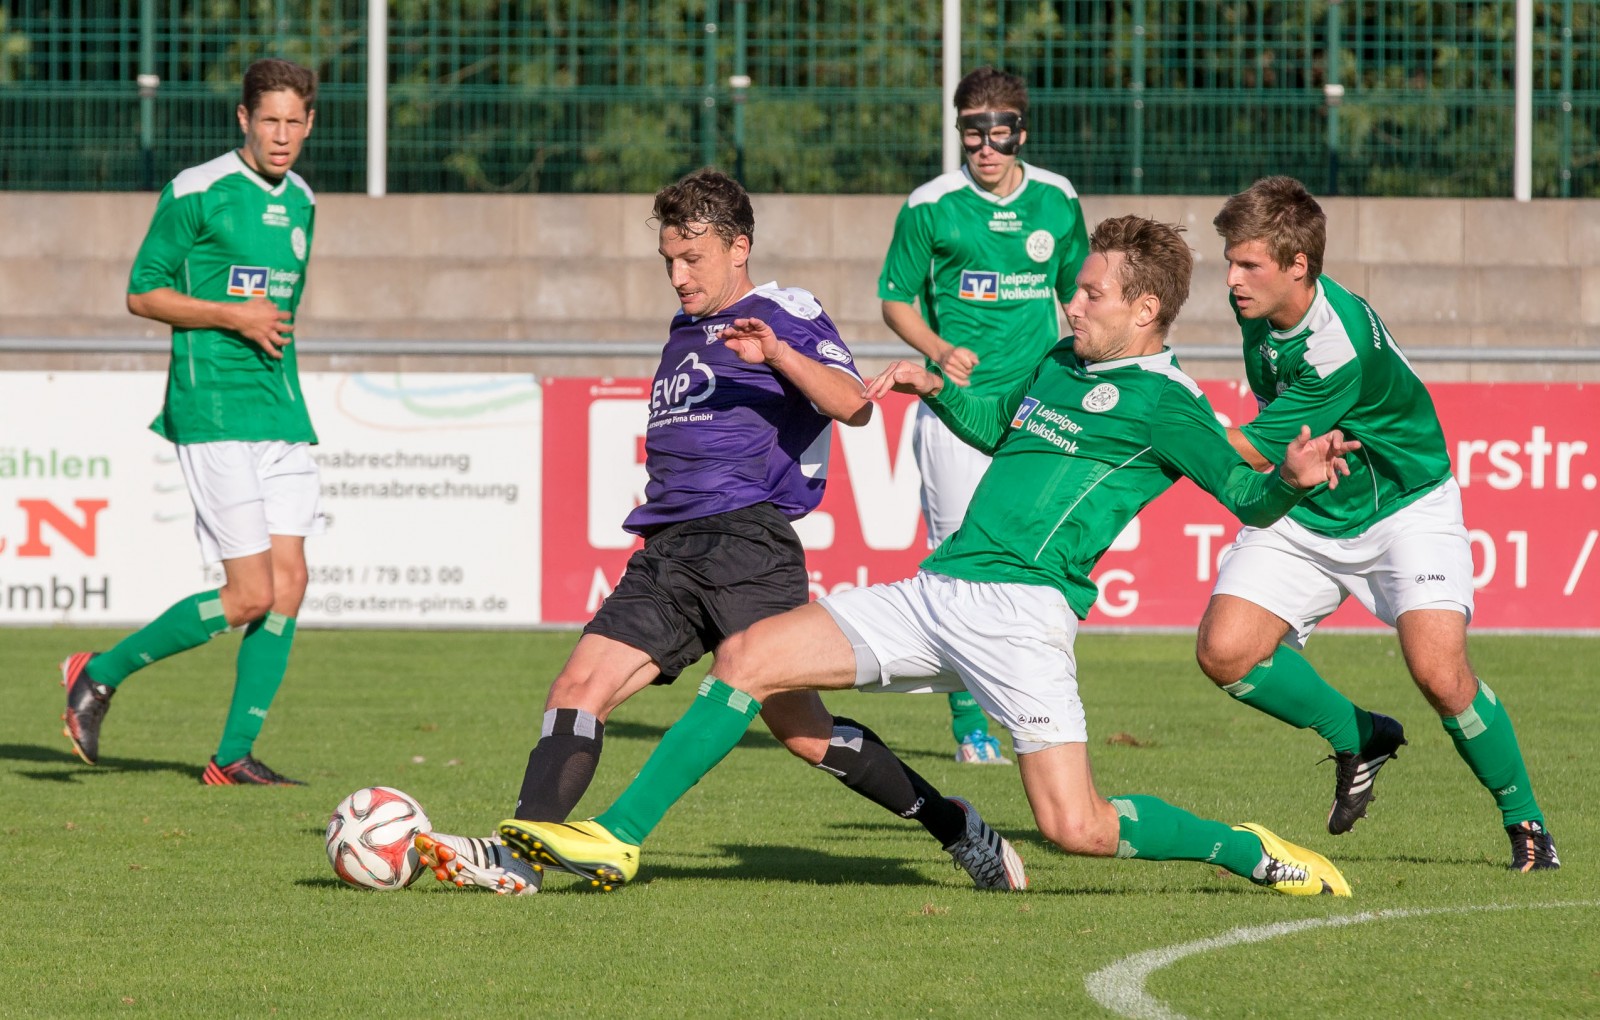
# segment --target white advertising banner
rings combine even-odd
[[[310,582],[300,621],[308,625],[436,627],[527,626],[540,621],[541,390],[531,375],[305,373],[301,381],[321,443],[312,450],[320,468],[328,531],[307,541]],[[158,372],[74,373],[27,372],[0,375],[0,623],[140,625],[186,594],[222,584],[221,567],[202,568],[187,491],[172,447],[145,427],[160,407],[166,377]]]

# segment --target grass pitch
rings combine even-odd
[[[942,697],[830,695],[835,711],[863,719],[944,791],[967,796],[1023,853],[1034,888],[1024,895],[978,894],[919,827],[898,821],[791,758],[760,727],[664,821],[647,845],[639,881],[614,895],[584,893],[556,874],[537,897],[514,899],[444,887],[428,876],[398,894],[358,893],[335,881],[322,848],[323,827],[335,802],[357,787],[386,783],[414,794],[441,830],[486,833],[511,808],[548,684],[575,639],[569,634],[300,633],[289,676],[256,751],[275,768],[313,784],[304,789],[206,788],[197,784],[229,700],[236,635],[146,669],[123,686],[105,726],[100,767],[80,765],[59,733],[62,696],[53,664],[73,649],[104,646],[120,635],[68,630],[0,630],[0,671],[11,707],[0,720],[0,800],[9,866],[0,882],[6,946],[0,961],[0,1016],[722,1017],[1127,1016],[1483,1017],[1600,1015],[1600,898],[1593,864],[1600,831],[1592,805],[1600,780],[1591,736],[1600,729],[1595,638],[1475,637],[1478,670],[1509,706],[1565,865],[1558,874],[1512,875],[1497,814],[1408,680],[1391,636],[1318,636],[1310,657],[1360,702],[1403,720],[1411,743],[1384,771],[1371,816],[1342,838],[1322,831],[1333,779],[1320,741],[1236,705],[1197,673],[1189,637],[1084,635],[1077,646],[1099,788],[1107,794],[1144,792],[1227,822],[1257,821],[1328,854],[1354,883],[1354,900],[1279,897],[1203,864],[1071,859],[1044,845],[1012,768],[956,765]],[[622,788],[693,694],[698,670],[671,688],[646,691],[612,716],[601,771],[579,815],[597,812]]]

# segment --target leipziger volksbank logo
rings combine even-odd
[[[227,291],[228,296],[251,298],[267,296],[269,272],[268,267],[234,265],[229,268]]]
[[[964,300],[987,302],[998,302],[999,276],[998,272],[962,270],[960,278],[959,297]]]

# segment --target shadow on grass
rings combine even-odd
[[[148,772],[172,772],[191,778],[197,778],[202,770],[192,763],[130,758],[102,758],[98,766],[83,765],[71,751],[40,745],[0,744],[0,761],[33,762],[42,764],[70,766],[64,769],[38,770],[18,770],[15,774],[31,780],[74,784],[84,777],[100,773]]]
[[[855,857],[830,854],[808,847],[759,844],[722,844],[718,848],[722,857],[732,859],[731,863],[697,865],[652,863],[646,866],[647,879],[696,878],[741,881],[778,881],[820,885],[862,884],[879,885],[927,885],[933,883],[905,863],[876,857]]]

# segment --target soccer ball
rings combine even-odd
[[[413,842],[415,835],[432,827],[416,799],[394,788],[378,786],[357,790],[340,802],[330,818],[326,834],[326,850],[335,872],[341,880],[354,887],[383,891],[397,890],[411,884],[424,870]]]

